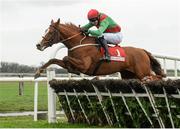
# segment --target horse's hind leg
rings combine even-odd
[[[147,64],[140,64],[136,65],[134,69],[134,73],[136,74],[137,78],[141,80],[141,81],[145,81],[143,80],[147,77],[150,77],[151,75],[151,69],[149,65]]]
[[[124,79],[137,79],[137,76],[133,73],[127,70],[124,70],[120,72],[121,74],[121,78]]]
[[[158,80],[162,79],[161,76],[160,76],[153,74],[149,66],[149,69],[147,66],[146,70],[143,71],[142,69],[136,68],[136,74],[139,80],[140,78],[140,81],[145,82],[156,80]]]

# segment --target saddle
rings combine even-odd
[[[125,57],[126,55],[124,50],[121,46],[117,45],[112,45],[111,43],[107,43],[108,45],[108,50],[110,57],[110,61],[118,61],[125,62]],[[95,39],[95,40],[97,44],[100,44],[100,51],[104,60],[105,57],[105,51],[103,47],[102,47],[100,42],[98,38]]]
[[[111,61],[115,61],[119,62],[117,61],[124,62],[125,62],[125,59],[126,55],[124,50],[121,46],[117,45],[113,46],[111,44],[111,47],[108,43],[108,50],[110,55],[110,59]],[[106,55],[104,55],[105,51],[103,47],[100,47],[100,51],[103,57],[104,56]]]

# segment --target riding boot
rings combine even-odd
[[[101,45],[104,49],[105,51],[105,60],[110,61],[110,57],[108,49],[107,41],[105,40],[103,36],[101,37],[99,37],[98,40],[100,41]]]

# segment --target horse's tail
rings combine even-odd
[[[158,60],[153,57],[151,53],[145,50],[144,50],[149,57],[152,71],[153,71],[157,74],[155,75],[158,75],[162,77],[166,77],[166,73],[165,75],[162,69],[161,66],[161,65],[158,61]]]

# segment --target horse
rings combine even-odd
[[[44,35],[41,40],[36,46],[38,50],[42,51],[51,46],[60,42],[66,46],[68,50],[68,55],[63,58],[62,60],[54,58],[49,60],[48,62],[43,65],[36,71],[35,78],[39,77],[40,75],[49,65],[54,64],[58,65],[65,69],[71,73],[78,74],[82,73],[91,76],[95,76],[112,74],[117,72],[121,72],[121,79],[139,79],[141,82],[145,78],[151,78],[152,80],[157,79],[161,79],[166,76],[163,71],[159,62],[153,57],[151,53],[145,50],[140,48],[130,47],[129,46],[123,47],[124,51],[126,54],[125,61],[123,62],[110,61],[110,62],[103,60],[103,56],[100,51],[100,45],[98,45],[95,37],[89,36],[81,32],[80,26],[77,26],[72,23],[60,23],[60,18],[55,22],[52,20],[50,25],[48,29],[46,30]]]

